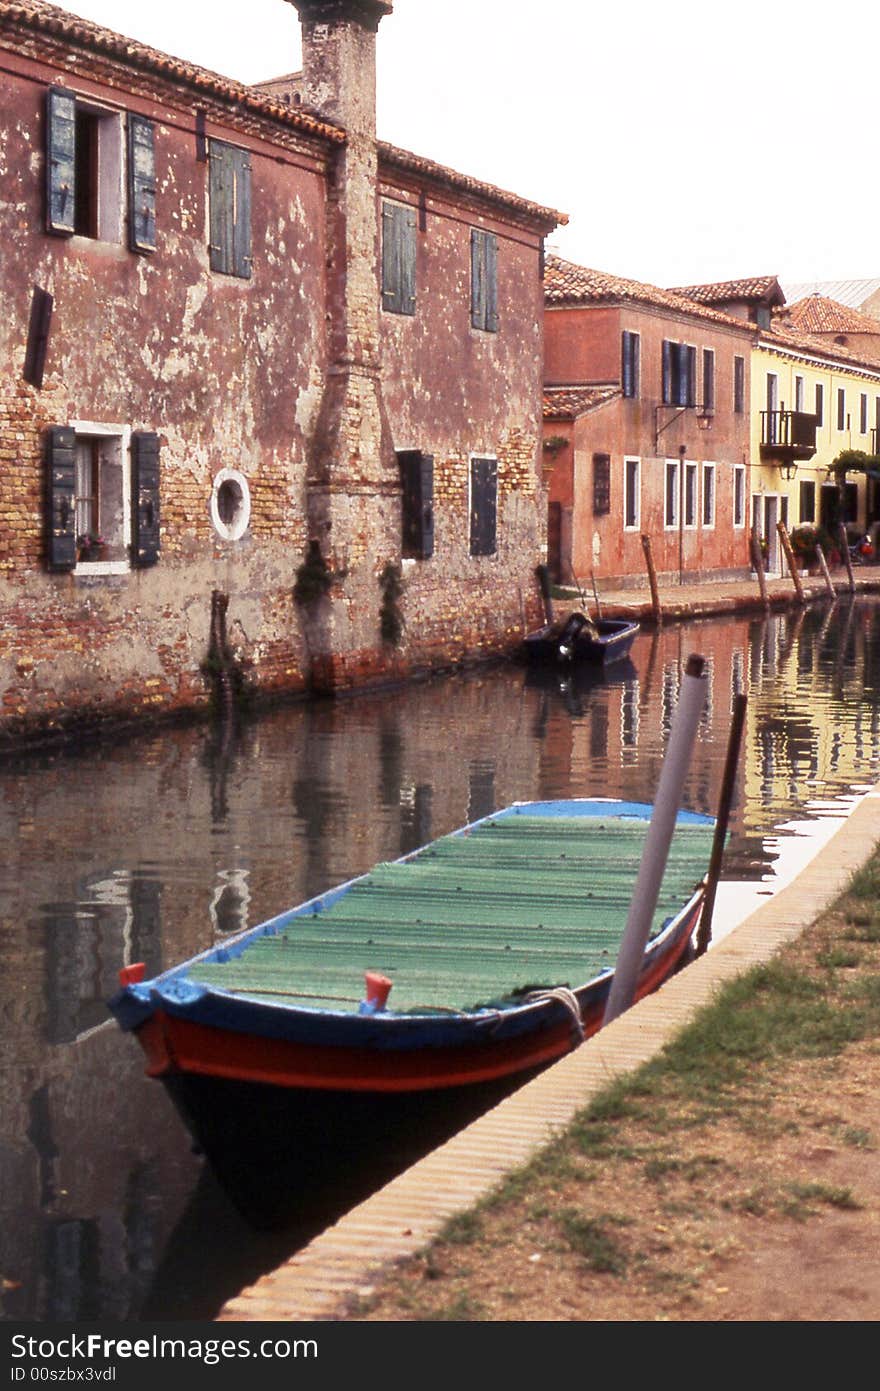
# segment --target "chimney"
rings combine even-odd
[[[302,29],[304,104],[345,129],[346,141],[337,151],[328,186],[327,219],[327,274],[328,360],[323,397],[309,452],[307,475],[309,529],[331,571],[342,576],[321,633],[312,634],[313,684],[330,690],[347,683],[347,655],[359,653],[367,666],[382,666],[377,644],[378,577],[386,564],[400,561],[400,477],[383,399],[380,366],[380,262],[377,187],[376,110],[376,36],[381,19],[392,12],[390,0],[289,0],[299,12]]]

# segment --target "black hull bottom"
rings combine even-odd
[[[537,1069],[512,1079],[443,1091],[379,1096],[350,1092],[319,1092],[180,1074],[161,1079],[228,1198],[255,1229],[268,1230],[291,1227],[304,1242],[446,1140],[535,1075]]]

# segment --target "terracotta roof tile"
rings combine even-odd
[[[598,386],[562,386],[545,388],[543,396],[543,415],[545,419],[575,418],[591,410],[613,398],[621,395],[620,388],[612,385]]]
[[[802,299],[778,312],[778,320],[796,330],[812,333],[872,334],[880,336],[880,321],[825,296],[814,294]]]
[[[714,304],[752,299],[770,299],[781,304],[785,299],[777,277],[769,275],[682,287],[675,287],[674,292],[701,303]]]
[[[568,222],[567,214],[534,203],[519,196],[387,143],[378,141],[377,147],[380,163],[384,163],[386,167],[416,174],[444,184],[449,187],[504,206],[538,222],[549,231]]]
[[[751,331],[751,326],[720,311],[698,303],[680,293],[580,266],[552,255],[547,258],[544,286],[546,304],[610,303],[625,301],[648,304],[735,327],[742,331]]]
[[[40,31],[86,49],[113,57],[128,65],[148,70],[168,80],[235,104],[333,143],[343,143],[347,135],[342,128],[298,106],[279,101],[257,89],[163,53],[40,0],[0,0],[0,23]]]

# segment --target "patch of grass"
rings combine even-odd
[[[426,1321],[477,1321],[485,1318],[485,1309],[483,1304],[466,1291],[462,1291],[455,1296],[448,1305],[425,1312],[421,1317]]]
[[[841,1140],[845,1145],[855,1148],[863,1148],[867,1149],[872,1148],[872,1138],[871,1134],[868,1130],[858,1127],[849,1126],[844,1128],[841,1134]]]
[[[835,946],[828,950],[817,955],[817,961],[820,966],[830,969],[845,968],[856,968],[861,964],[862,958],[859,953],[841,946]]]
[[[597,1217],[587,1217],[573,1209],[566,1209],[558,1214],[557,1222],[560,1232],[572,1250],[583,1258],[590,1269],[598,1273],[621,1275],[625,1273],[628,1259],[623,1249],[615,1239],[610,1228],[629,1224],[629,1220],[608,1214]]]
[[[476,1209],[470,1209],[453,1215],[444,1225],[438,1236],[438,1243],[443,1244],[462,1245],[476,1242],[483,1234],[483,1228],[479,1213]]]
[[[862,1206],[854,1197],[850,1189],[830,1186],[820,1183],[792,1183],[785,1186],[789,1196],[781,1201],[780,1208],[785,1215],[801,1220],[815,1214],[815,1208],[810,1205],[819,1202],[843,1210],[860,1210]]]

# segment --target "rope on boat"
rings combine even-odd
[[[560,986],[531,992],[524,997],[527,1002],[532,1002],[544,1000],[555,1000],[568,1010],[572,1017],[572,1032],[573,1046],[577,1046],[584,1041],[584,1030],[579,1003],[577,997],[573,991],[567,987]]]

